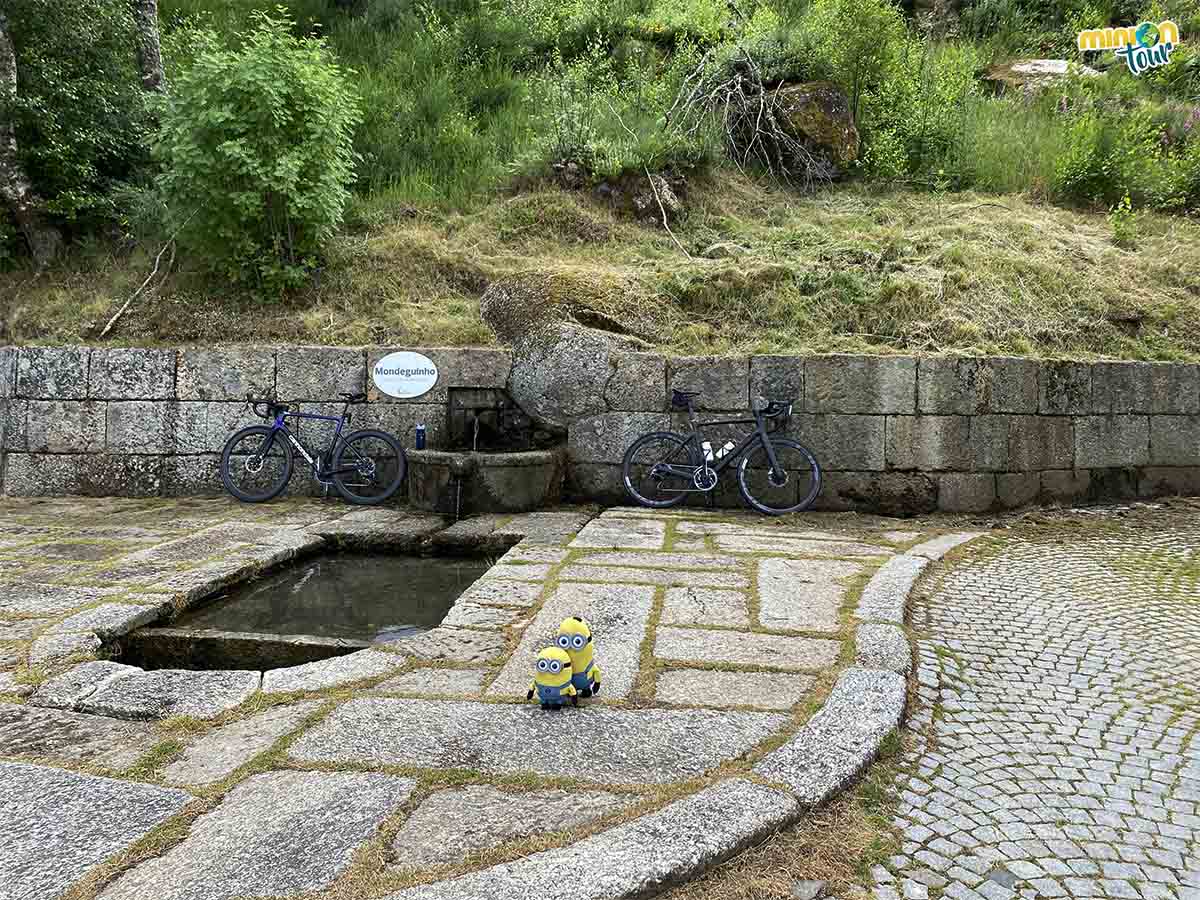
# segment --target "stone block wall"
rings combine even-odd
[[[633,411],[615,410],[576,421],[569,434],[571,493],[612,503],[623,500],[619,462],[627,445],[644,430],[684,428],[685,418],[665,405],[671,388],[703,391],[696,404],[704,419],[743,414],[753,396],[793,401],[795,411],[785,432],[812,449],[825,471],[825,485],[816,507],[829,510],[870,509],[896,514],[935,510],[970,512],[1040,503],[1200,493],[1200,366],[1183,364],[1043,362],[1016,358],[928,358],[831,355],[666,359],[661,370],[661,404]],[[718,490],[718,503],[738,506],[740,502],[731,472]]]
[[[343,408],[338,393],[367,391],[368,367],[392,348],[233,347],[171,350],[68,347],[0,348],[0,490],[12,496],[50,496],[64,494],[135,496],[180,496],[220,494],[219,454],[228,436],[246,425],[263,423],[245,405],[245,395],[275,391],[280,400],[302,411],[336,416]],[[369,404],[351,407],[352,429],[378,427],[394,433],[411,448],[417,423],[427,425],[430,446],[437,446],[447,422],[448,387],[465,386],[504,387],[512,361],[507,351],[483,349],[422,350],[436,362],[442,375],[434,392],[415,400],[400,400],[369,391]],[[292,426],[308,444],[324,449],[333,433],[331,424],[293,420]],[[320,493],[320,488],[298,464],[289,490],[300,493]]]
[[[676,357],[622,352],[602,395],[580,408],[603,410],[574,420],[568,432],[567,495],[573,499],[623,503],[619,463],[627,446],[644,431],[684,427],[684,417],[667,406],[671,388],[698,390],[701,418],[743,415],[755,395],[796,404],[786,432],[813,449],[826,474],[818,508],[912,513],[933,510],[974,511],[1046,502],[1200,493],[1200,366],[1183,364],[1042,362],[1015,358],[943,358],[824,356]],[[238,347],[176,350],[68,347],[0,348],[0,490],[10,495],[198,495],[219,493],[218,453],[232,431],[259,421],[244,406],[244,395],[271,390],[305,411],[337,413],[339,391],[369,391],[370,404],[353,409],[353,427],[382,427],[411,447],[416,424],[427,425],[430,448],[442,446],[450,387],[503,388],[509,379],[511,355],[499,349],[423,349],[439,365],[440,379],[431,393],[409,401],[380,396],[370,385],[369,366],[395,348]],[[715,496],[721,505],[741,505],[731,472]],[[301,435],[321,447],[329,435],[305,423]],[[296,470],[291,491],[312,489],[306,473]]]

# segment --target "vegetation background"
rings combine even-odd
[[[653,345],[680,352],[869,350],[1198,359],[1200,349],[1200,0],[942,0],[905,6],[886,0],[295,0],[159,0],[167,90],[152,97],[138,87],[127,0],[11,0],[8,18],[18,65],[19,95],[4,107],[45,212],[69,238],[69,253],[49,270],[30,267],[14,223],[0,220],[0,341],[93,341],[132,295],[136,300],[105,339],[139,343],[245,340],[410,344],[489,343],[477,299],[495,277],[546,272],[577,308],[598,311]],[[799,180],[736,165],[719,114],[678,103],[693,84],[725,84],[749,67],[767,84],[831,81],[847,93],[861,140],[859,158],[834,185],[807,192]],[[1111,52],[1081,56],[1074,46],[1079,29],[1170,18],[1184,35],[1169,65],[1134,78]],[[602,202],[612,184],[662,173],[684,188],[666,227]],[[1037,89],[997,91],[982,75],[995,64],[1022,58],[1057,58],[1097,68],[1099,78],[1078,71]],[[240,142],[236,178],[222,161],[230,139]]]

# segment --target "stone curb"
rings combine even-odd
[[[454,878],[392,893],[384,900],[525,900],[532,895],[547,900],[616,900],[651,895],[668,886],[692,878],[774,832],[797,821],[806,810],[826,802],[859,775],[876,756],[885,737],[901,724],[907,702],[906,672],[911,668],[911,649],[902,628],[904,606],[911,589],[928,564],[979,533],[960,533],[929,540],[904,554],[900,565],[885,564],[870,581],[858,608],[858,617],[871,619],[856,632],[856,666],[843,671],[824,706],[788,742],[755,765],[753,773],[787,788],[787,792],[742,779],[727,779],[633,821],[565,846]]]

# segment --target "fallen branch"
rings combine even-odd
[[[196,207],[188,216],[173,232],[156,255],[154,267],[151,272],[139,287],[126,301],[108,322],[98,337],[103,337],[109,333],[116,323],[151,281],[159,269],[163,253],[170,247],[171,253],[164,279],[173,266],[176,257],[175,246],[175,240],[178,235],[190,222],[201,207]]]
[[[668,217],[664,206],[661,200],[655,183],[648,169],[644,166],[644,171],[662,215],[663,226],[677,246],[685,255],[690,260],[692,260],[692,256],[682,244],[671,229],[668,222]]]
[[[156,257],[154,267],[151,272],[138,288],[125,302],[121,307],[110,319],[98,336],[102,338],[108,334],[122,315],[126,312],[133,302],[142,292],[158,272],[163,253],[170,247],[171,255],[168,265],[167,272],[169,273],[175,259],[175,242],[173,238],[162,246]]]

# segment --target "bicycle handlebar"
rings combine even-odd
[[[267,419],[273,419],[279,406],[276,398],[271,395],[261,398],[255,398],[252,393],[247,393],[245,398],[247,404],[255,415],[260,418]]]

